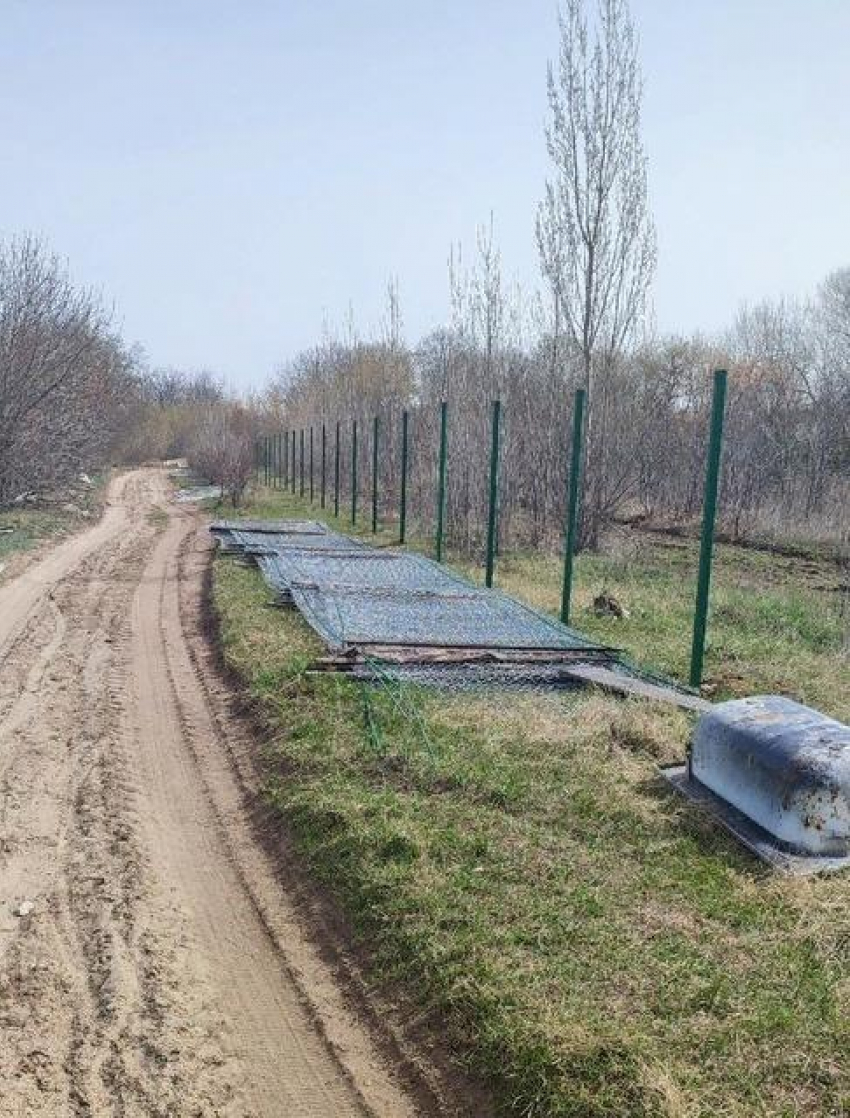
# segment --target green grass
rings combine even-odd
[[[837,1116],[850,1110],[850,876],[792,882],[772,876],[693,809],[666,791],[655,762],[681,756],[689,727],[686,716],[672,709],[589,694],[472,697],[383,690],[370,696],[345,678],[306,673],[321,646],[296,614],[271,610],[258,573],[224,559],[216,561],[214,591],[225,653],[268,723],[268,795],[291,829],[312,871],[334,891],[370,954],[376,977],[399,985],[443,1023],[457,1051],[495,1085],[506,1113],[539,1116]],[[829,608],[809,617],[809,593],[760,559],[740,561],[723,551],[718,566],[713,674],[753,668],[770,690],[793,678],[810,699],[847,679],[847,660],[830,670],[838,638]],[[652,550],[636,555],[581,560],[577,622],[595,634],[645,652],[660,666],[678,671],[684,661],[677,629],[686,609],[687,556]],[[501,583],[545,607],[557,600],[557,563],[526,557],[500,563]],[[585,607],[602,583],[632,609],[626,622],[601,622]],[[249,515],[293,512],[277,495],[264,494]],[[847,699],[833,694],[833,710]]]
[[[850,615],[842,613],[839,570],[834,564],[801,561],[720,545],[716,554],[704,679],[707,693],[718,699],[763,692],[779,692],[816,706],[840,718],[850,720]],[[635,661],[684,681],[688,679],[697,544],[638,536],[626,556],[615,553],[578,556],[572,624],[599,640],[625,649]],[[498,567],[499,586],[541,608],[556,613],[560,598],[560,561],[548,556],[507,557]],[[617,599],[628,611],[627,618],[598,617],[593,609],[593,599],[603,590]]]
[[[95,477],[93,486],[84,490],[75,490],[68,498],[38,505],[0,509],[0,563],[4,564],[17,553],[28,550],[51,538],[68,535],[93,522],[100,514],[107,479],[105,475]],[[3,531],[9,528],[13,531]]]

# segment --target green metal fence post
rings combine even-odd
[[[264,435],[263,442],[264,446],[263,457],[263,464],[264,486],[268,488],[269,480],[269,437]]]
[[[704,659],[710,589],[714,537],[719,483],[727,380],[727,371],[715,370],[714,380],[710,436],[707,461],[696,605],[694,621],[690,673],[690,685],[696,689],[701,685]]]
[[[406,536],[407,502],[408,450],[408,439],[409,417],[408,411],[404,410],[402,414],[401,470],[400,490],[399,525],[399,543],[404,545]]]
[[[447,401],[442,401],[440,407],[440,428],[437,505],[436,546],[436,558],[438,562],[442,562],[444,551],[444,537],[446,502],[447,446]]]
[[[375,416],[373,420],[372,486],[372,534],[377,533],[378,527],[379,476],[379,417]]]
[[[492,587],[493,583],[498,507],[499,473],[499,458],[501,403],[497,398],[493,403],[489,484],[489,499],[485,583],[486,587]]]
[[[290,486],[292,495],[295,495],[296,489],[296,432],[294,428],[291,433],[291,469]]]
[[[320,502],[320,507],[325,510],[326,504],[326,424],[323,422],[321,426],[321,479]]]
[[[299,495],[302,499],[305,494],[305,429],[300,428],[299,444]]]
[[[577,541],[581,487],[584,416],[586,393],[585,389],[580,388],[575,391],[574,404],[571,457],[568,492],[568,504],[564,551],[564,565],[561,610],[560,616],[563,624],[568,625],[570,619],[573,572],[573,562]]]
[[[314,500],[314,428],[311,424],[309,431],[309,487],[310,503],[313,504]]]
[[[282,433],[278,432],[275,438],[276,447],[275,452],[276,478],[276,488],[281,488],[282,470],[281,466],[282,450]]]
[[[351,474],[351,521],[352,525],[356,525],[358,488],[357,467],[357,419],[352,419],[352,451]]]
[[[290,462],[291,458],[290,452],[291,436],[291,432],[287,429],[285,440],[285,448],[284,459],[285,463],[284,488],[288,491],[290,486],[291,478],[291,466]]]
[[[335,437],[334,468],[334,514],[335,518],[339,518],[340,478],[340,422],[336,420]]]

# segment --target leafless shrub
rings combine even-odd
[[[194,469],[212,484],[222,487],[222,497],[228,499],[234,508],[239,506],[254,471],[255,461],[254,422],[249,412],[238,402],[210,404],[197,416],[197,424],[190,442],[189,460]]]

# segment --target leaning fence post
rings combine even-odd
[[[584,414],[586,394],[585,389],[580,388],[575,391],[570,471],[568,493],[568,504],[564,551],[564,565],[561,610],[560,618],[563,624],[568,625],[570,619],[573,573],[573,562],[577,540],[581,485],[582,461],[582,448],[584,428]]]
[[[339,517],[340,476],[340,422],[336,420],[335,437],[334,470],[334,513],[335,519]]]
[[[379,481],[378,473],[379,465],[379,417],[375,416],[373,420],[373,443],[372,466],[372,534],[377,533],[378,527],[378,515]]]
[[[309,430],[309,485],[310,503],[313,504],[314,500],[314,428],[312,423]]]
[[[399,543],[404,545],[406,534],[407,502],[408,445],[408,437],[409,415],[405,409],[402,414],[401,472],[400,487],[399,530]]]
[[[351,488],[351,521],[352,525],[356,525],[358,487],[357,468],[357,419],[352,419],[352,465],[351,473],[352,477]]]
[[[321,478],[320,501],[320,507],[325,510],[326,504],[326,425],[324,421],[321,426]]]
[[[499,456],[501,405],[500,400],[496,399],[493,403],[490,464],[489,483],[489,499],[485,583],[486,587],[492,587],[493,583],[498,507],[499,471]]]
[[[444,538],[446,498],[447,450],[447,401],[442,401],[440,407],[440,428],[437,505],[436,546],[436,558],[438,562],[442,561],[444,550]]]
[[[704,497],[704,505],[695,614],[694,621],[690,673],[690,685],[696,689],[701,685],[703,668],[712,565],[713,547],[720,471],[727,378],[727,370],[715,370],[714,378],[710,436],[708,451]]]

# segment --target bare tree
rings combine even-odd
[[[561,312],[558,320],[580,355],[582,378],[588,391],[587,480],[583,541],[595,547],[607,504],[606,495],[608,413],[611,406],[609,382],[613,367],[641,320],[656,259],[655,232],[648,209],[646,167],[640,128],[642,89],[636,35],[626,0],[599,0],[597,24],[592,42],[583,0],[567,0],[560,16],[560,52],[557,66],[548,66],[549,123],[545,137],[554,172],[538,210],[536,228],[542,268]]]
[[[74,286],[63,263],[33,237],[23,236],[0,246],[0,503],[24,491],[40,491],[67,480],[73,473],[102,464],[124,407],[124,388],[132,358],[110,331],[108,316],[95,294]]]

